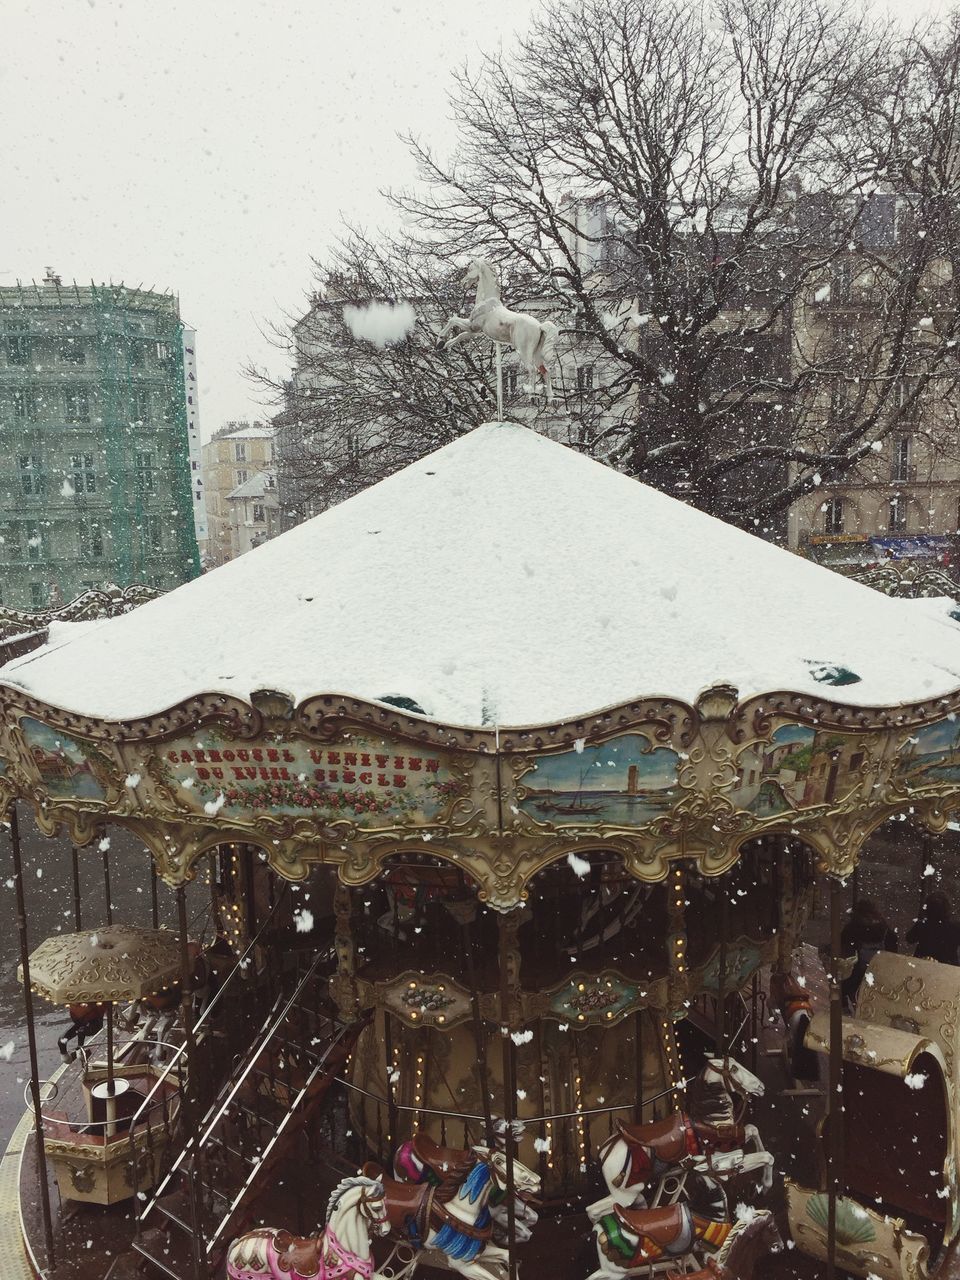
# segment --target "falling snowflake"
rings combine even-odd
[[[573,872],[581,879],[587,876],[591,869],[590,863],[585,859],[578,857],[575,853],[571,852],[567,854],[567,862]]]
[[[205,802],[204,807],[205,812],[211,816],[215,815],[223,806],[225,802],[225,795],[221,790],[215,800]]]

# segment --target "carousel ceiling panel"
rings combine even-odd
[[[56,624],[45,647],[4,667],[2,680],[47,704],[101,720],[137,720],[200,695],[217,692],[247,702],[256,689],[277,688],[295,702],[332,689],[369,701],[391,699],[435,722],[463,725],[546,725],[655,692],[692,703],[703,688],[724,680],[745,698],[778,689],[820,698],[840,687],[847,706],[881,707],[934,698],[960,688],[960,629],[948,602],[891,599],[727,525],[520,426],[490,423],[273,541],[121,617],[81,627]]]

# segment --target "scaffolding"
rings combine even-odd
[[[67,599],[110,580],[123,588],[138,583],[165,590],[200,574],[194,519],[188,445],[182,321],[175,295],[113,284],[66,285],[50,272],[43,283],[0,288],[0,538],[0,590],[3,604],[24,608],[44,607],[52,594]]]

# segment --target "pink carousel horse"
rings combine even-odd
[[[324,1228],[314,1237],[294,1237],[290,1232],[270,1227],[256,1229],[232,1241],[227,1254],[227,1274],[230,1280],[372,1280],[371,1234],[386,1235],[390,1231],[383,1183],[363,1175],[344,1178],[330,1195]]]

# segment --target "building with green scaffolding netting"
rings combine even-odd
[[[185,383],[185,347],[192,356],[192,335],[183,325],[176,296],[118,285],[65,283],[49,271],[42,283],[0,288],[0,591],[4,605],[33,610],[111,582],[123,587],[139,582],[165,591],[200,574],[192,474],[195,468],[188,428],[188,410],[195,421],[195,391]]]

